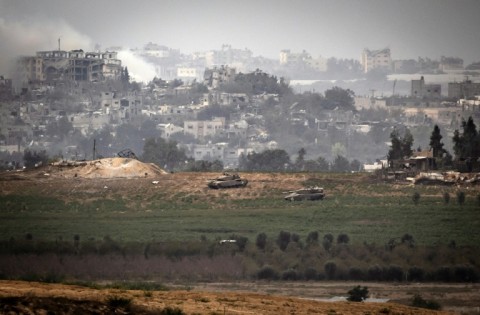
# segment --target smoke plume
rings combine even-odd
[[[0,17],[0,75],[11,76],[15,65],[15,59],[23,55],[35,55],[36,51],[47,50],[57,50],[59,47],[59,38],[60,40],[60,50],[66,50],[80,49],[87,50],[92,50],[92,40],[87,36],[78,32],[62,19],[50,19],[32,18],[28,20],[11,21]]]

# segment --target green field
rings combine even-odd
[[[183,196],[179,194],[173,198],[165,198],[161,194],[144,198],[140,195],[103,199],[81,202],[81,195],[67,203],[58,196],[41,196],[34,193],[0,195],[0,240],[23,239],[28,232],[34,239],[53,240],[59,239],[70,240],[77,234],[82,239],[101,239],[107,236],[118,241],[134,241],[197,240],[204,236],[209,240],[227,238],[233,234],[248,237],[251,241],[262,231],[270,237],[276,237],[281,230],[298,234],[303,240],[311,231],[318,231],[321,236],[329,232],[335,236],[341,233],[348,234],[351,243],[372,243],[383,244],[390,239],[400,237],[407,233],[413,236],[417,244],[427,245],[446,244],[454,240],[457,245],[480,245],[480,209],[476,192],[467,192],[465,203],[459,206],[454,190],[450,191],[451,201],[445,205],[442,194],[445,188],[425,187],[401,187],[397,195],[387,193],[392,186],[379,184],[373,187],[378,195],[374,197],[347,193],[328,196],[324,201],[287,202],[280,198],[260,196],[255,198],[231,200],[221,195],[217,198],[207,198],[203,196]],[[418,204],[414,204],[411,197],[416,190],[421,196]],[[334,188],[335,182],[328,185]]]

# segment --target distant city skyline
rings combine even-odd
[[[438,59],[442,56],[456,56],[464,59],[466,65],[480,60],[480,42],[478,38],[480,1],[474,0],[309,0],[298,1],[274,0],[253,1],[209,0],[145,0],[136,2],[123,0],[89,0],[85,1],[47,0],[38,1],[20,0],[0,0],[0,71],[4,70],[7,59],[20,54],[32,54],[38,50],[53,50],[58,48],[58,39],[60,37],[63,49],[93,49],[97,43],[104,49],[114,45],[126,48],[142,48],[149,41],[188,53],[198,51],[219,50],[224,43],[239,49],[249,48],[256,57],[260,55],[277,60],[282,49],[289,49],[293,52],[307,51],[315,58],[319,56],[359,59],[364,48],[375,49],[391,48],[393,60],[426,57]]]

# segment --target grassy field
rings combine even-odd
[[[202,236],[210,240],[227,238],[233,234],[245,236],[254,242],[256,235],[263,232],[273,239],[281,230],[299,234],[302,240],[312,231],[318,231],[321,236],[329,232],[335,236],[341,233],[348,234],[351,243],[371,243],[384,244],[390,239],[400,237],[407,233],[413,236],[416,243],[424,245],[447,244],[454,240],[457,245],[480,245],[480,209],[477,197],[479,192],[473,188],[442,187],[397,185],[367,181],[365,175],[320,174],[315,176],[301,174],[259,176],[247,188],[216,191],[206,190],[201,180],[214,175],[208,174],[200,178],[197,186],[191,185],[192,189],[176,189],[174,185],[166,183],[154,192],[147,184],[130,180],[128,187],[118,186],[112,181],[91,183],[82,190],[80,186],[70,187],[53,181],[33,182],[3,182],[0,198],[0,240],[21,239],[30,234],[35,239],[53,240],[57,239],[70,240],[77,234],[82,239],[101,239],[108,236],[117,241],[199,240]],[[324,201],[287,202],[282,199],[282,188],[269,183],[271,177],[280,178],[289,185],[323,184],[327,197]],[[465,191],[466,199],[463,205],[457,203],[456,195],[457,191]],[[414,191],[421,195],[417,205],[412,201]],[[444,203],[443,195],[447,191],[451,198],[448,204]],[[176,182],[182,180],[183,174],[174,174]]]

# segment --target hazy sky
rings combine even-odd
[[[141,47],[148,42],[165,45],[186,53],[221,48],[221,44],[229,44],[238,49],[249,48],[255,54],[277,59],[280,50],[289,49],[295,52],[305,50],[315,56],[350,58],[359,59],[363,48],[378,49],[390,47],[393,59],[425,57],[456,56],[464,58],[466,65],[474,61],[480,61],[480,0],[247,0],[142,0],[40,0],[0,0],[0,57],[3,61],[14,53],[31,54],[38,50],[58,48],[57,38],[61,37],[62,49],[92,49],[97,42],[104,49],[110,46]]]

